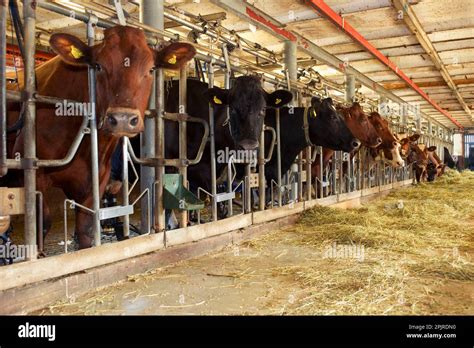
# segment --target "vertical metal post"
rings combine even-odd
[[[251,201],[251,191],[250,182],[251,172],[251,168],[250,164],[246,164],[245,167],[245,176],[246,180],[245,183],[244,208],[244,212],[246,213],[250,213],[252,212]]]
[[[293,100],[290,105],[293,106],[297,106],[297,93],[291,89],[291,81],[296,81],[297,77],[297,46],[296,42],[287,39],[284,43],[284,61],[286,72],[287,83],[288,89],[292,92],[293,96]],[[298,164],[298,201],[302,201],[303,196],[302,187],[302,153],[301,151],[297,158]]]
[[[158,158],[165,159],[165,122],[163,118],[165,109],[164,106],[164,70],[160,68],[156,71],[155,78],[155,106],[157,113],[157,117],[155,121],[155,132],[156,136],[155,143],[155,154]],[[155,187],[156,189],[154,200],[154,228],[153,230],[155,233],[164,231],[166,227],[165,214],[165,210],[163,204],[163,180],[165,172],[165,167],[161,165],[155,168],[155,172],[157,184]]]
[[[332,195],[337,194],[337,172],[336,174],[337,168],[337,163],[338,159],[339,151],[335,151],[333,155],[331,164],[332,178]]]
[[[284,60],[285,68],[287,71],[288,83],[289,88],[290,86],[290,81],[293,80],[293,81],[297,79],[297,45],[295,41],[286,40],[284,43]],[[293,106],[296,106],[296,92],[292,91],[294,99],[292,103]]]
[[[225,63],[226,64],[224,80],[224,88],[228,90],[230,89],[231,68],[227,45],[225,42],[222,47],[222,51]],[[228,207],[228,216],[232,216],[233,212],[232,202],[232,198],[227,201]],[[232,177],[231,179],[229,172],[228,174],[228,182],[227,189],[228,193],[232,193]],[[226,107],[227,119],[229,119],[229,108],[228,106]]]
[[[187,166],[183,165],[183,163],[187,158],[187,125],[186,121],[179,120],[179,157],[181,161],[181,165],[179,169],[179,173],[182,177],[183,185],[187,186]],[[180,69],[179,84],[179,113],[185,114],[187,111],[186,103],[187,101],[187,65]],[[188,215],[186,210],[182,210],[180,213],[181,217],[180,222],[180,227],[186,227],[188,222]]]
[[[7,159],[7,144],[6,140],[7,138],[6,134],[7,124],[6,101],[6,33],[7,11],[7,0],[0,0],[0,177],[5,175],[7,172],[6,157]]]
[[[129,188],[128,165],[128,160],[129,156],[128,153],[127,140],[124,136],[121,140],[123,142],[119,145],[122,146],[122,159],[123,163],[122,170],[122,205],[125,206],[129,205],[129,193],[128,195]],[[129,237],[130,219],[129,215],[123,215],[123,235],[125,238]]]
[[[92,227],[92,231],[94,238],[94,245],[97,246],[101,245],[101,230],[99,216],[100,203],[99,180],[98,136],[96,113],[96,90],[95,67],[88,66],[88,73],[89,101],[91,104],[91,115],[89,115],[90,141],[91,145],[91,173],[92,175],[91,179],[92,183],[92,210],[94,211]],[[87,38],[89,47],[94,45],[94,23],[92,17],[87,24]]]
[[[35,166],[36,156],[36,129],[35,125],[36,113],[36,106],[34,98],[35,88],[35,30],[36,14],[35,10],[36,6],[35,1],[31,0],[25,0],[23,4],[24,17],[25,47],[24,94],[26,98],[22,101],[26,104],[25,122],[24,120],[24,157],[23,161],[24,173],[25,197],[25,244],[31,246],[36,245],[36,232],[37,228],[36,213],[36,170]],[[26,256],[29,261],[37,258],[36,252]]]
[[[354,95],[355,97],[355,82],[356,80],[354,75],[350,74],[346,74],[345,77],[345,96],[346,102],[351,103],[353,100]]]
[[[311,149],[312,151],[311,146],[307,146],[306,149],[306,190],[306,200],[311,200],[312,196],[311,192],[312,190],[311,166],[312,162],[311,163],[312,156]]]
[[[147,158],[156,157],[156,149],[164,149],[164,125],[156,125],[158,121],[154,118],[147,118],[145,120],[145,131],[140,135],[141,143],[141,157]],[[140,0],[140,22],[160,30],[164,28],[164,0],[158,0],[152,1]],[[140,190],[143,191],[149,188],[149,192],[153,192],[153,186],[155,179],[155,167],[141,166],[140,171]],[[141,229],[145,231],[149,229],[149,223],[150,219],[147,215],[147,204],[146,200],[142,200],[141,205]],[[163,91],[162,86],[154,86],[150,97],[149,106],[150,109],[155,109],[156,96],[154,94],[156,90]],[[164,229],[164,212],[156,212],[160,215],[154,220],[158,223],[159,230]],[[156,200],[161,200],[160,190],[162,191],[162,173],[158,173],[156,177],[160,181],[158,187],[158,197]],[[156,131],[163,130],[161,134],[157,134],[159,138],[163,143],[162,147],[156,144],[157,135]],[[156,208],[157,201],[155,201],[155,210],[159,210],[161,202]],[[163,173],[165,168],[160,168]],[[155,84],[158,83],[155,79]],[[160,113],[158,117],[162,116]]]
[[[319,169],[320,181],[320,193],[321,191],[320,197],[323,198],[324,196],[324,181],[323,174],[324,176],[324,171],[323,164],[324,166],[323,152],[323,148],[320,146],[318,146],[320,155],[319,159],[320,165]]]
[[[298,168],[298,193],[297,197],[299,202],[303,201],[303,183],[302,179],[303,167],[303,151],[301,151],[298,156],[297,158]]]
[[[278,107],[275,111],[276,130],[277,152],[277,172],[278,200],[278,206],[281,207],[282,205],[282,183],[281,162],[281,141],[280,114],[280,110]]]
[[[258,164],[259,170],[258,168],[259,189],[259,210],[265,210],[265,152],[264,126],[261,132],[259,144],[258,160]]]
[[[216,158],[215,139],[215,127],[214,110],[213,106],[209,103],[209,129],[210,133],[209,135],[210,147],[211,169],[211,191],[212,197],[211,201],[212,207],[211,206],[212,213],[212,217],[213,221],[217,221],[217,202],[216,198],[217,192]],[[210,88],[214,87],[214,73],[213,58],[207,65],[208,69],[208,87]]]
[[[345,74],[345,98],[347,103],[352,103],[353,99],[355,95],[355,84],[356,80],[354,75],[350,74]],[[352,169],[352,165],[350,156],[349,156],[347,172],[348,174],[348,179],[346,185],[344,185],[346,188],[346,192],[351,192],[351,183],[354,178],[354,173]],[[343,161],[344,157],[341,153],[341,169],[340,174],[342,177],[340,181],[340,186],[339,191],[342,191],[343,186],[345,177],[344,178]]]

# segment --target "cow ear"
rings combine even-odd
[[[52,34],[49,41],[50,45],[54,52],[60,56],[62,60],[69,64],[76,65],[86,65],[92,63],[92,49],[83,42],[78,38],[72,35],[63,33]]]
[[[268,94],[266,94],[266,102],[268,107],[280,108],[292,101],[293,96],[292,93],[286,90],[280,89],[282,90],[277,90],[272,93]]]
[[[430,152],[432,152],[436,151],[437,147],[435,146],[431,146],[426,149]]]
[[[207,94],[208,96],[209,102],[213,105],[217,106],[228,105],[228,95],[229,91],[225,89],[222,89],[217,87],[213,87],[209,89],[208,90]]]
[[[415,142],[413,141],[417,141],[420,137],[420,134],[418,134],[416,133],[409,137],[410,141]]]
[[[313,108],[319,105],[320,103],[321,105],[321,98],[319,96],[316,96],[312,97],[311,101],[311,105]]]
[[[196,50],[193,45],[187,43],[173,42],[160,49],[155,51],[155,65],[162,68],[175,70],[181,68],[196,55]]]
[[[409,143],[409,139],[408,138],[404,138],[400,140],[400,144],[403,145],[407,145],[405,144]]]

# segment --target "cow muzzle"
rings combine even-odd
[[[255,150],[259,146],[259,142],[255,140],[248,139],[244,139],[238,143],[238,147],[244,150],[248,150],[247,151],[251,150]]]
[[[142,119],[140,111],[138,109],[126,108],[109,108],[106,113],[103,128],[116,136],[125,136],[132,137],[138,134],[144,130],[144,123]]]

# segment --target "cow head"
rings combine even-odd
[[[355,137],[361,141],[362,145],[369,147],[374,148],[382,143],[382,139],[378,135],[374,127],[363,110],[359,103],[355,102],[351,107],[347,108],[337,108],[343,116],[347,126]]]
[[[269,94],[263,89],[261,79],[257,76],[241,76],[236,78],[231,89],[223,89],[216,87],[210,88],[208,92],[209,101],[213,105],[217,107],[228,105],[230,118],[229,123],[231,134],[236,146],[245,150],[253,150],[258,147],[260,135],[263,127],[266,107],[280,108],[292,100],[292,93],[286,90],[278,90]]]
[[[417,181],[419,182],[427,178],[428,174],[428,166],[430,162],[429,157],[429,153],[436,150],[435,146],[428,147],[424,144],[420,144],[410,143],[410,151],[407,160],[409,163],[413,163]]]
[[[193,57],[196,51],[192,45],[184,43],[175,43],[167,44],[158,50],[151,49],[147,44],[145,36],[141,29],[124,26],[115,26],[104,31],[104,39],[100,44],[90,47],[74,36],[67,34],[53,34],[50,39],[50,44],[53,50],[68,64],[76,66],[92,66],[96,68],[96,86],[97,102],[96,109],[101,129],[115,136],[126,136],[133,137],[144,130],[144,116],[151,90],[153,78],[153,70],[158,67],[173,69],[178,69]]]
[[[400,155],[400,144],[394,135],[390,130],[389,126],[388,121],[381,116],[378,112],[371,112],[369,119],[379,136],[382,140],[382,143],[376,149],[383,151],[386,160],[395,168],[400,167],[404,165],[404,161]]]
[[[401,140],[399,141],[401,146],[400,149],[400,153],[403,159],[407,159],[408,156],[410,151],[410,145],[418,140],[420,136],[421,135],[416,133],[408,137],[400,136]]]
[[[314,144],[338,151],[351,152],[359,147],[361,143],[359,140],[354,137],[340,113],[335,108],[331,98],[327,98],[322,100],[318,97],[313,97],[311,101],[311,107],[308,111],[309,132],[311,140]]]

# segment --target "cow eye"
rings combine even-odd
[[[153,75],[155,70],[156,70],[156,67],[154,67],[150,69],[149,72],[150,75]]]
[[[96,62],[95,68],[97,72],[101,72],[103,70],[101,65],[97,63]]]

